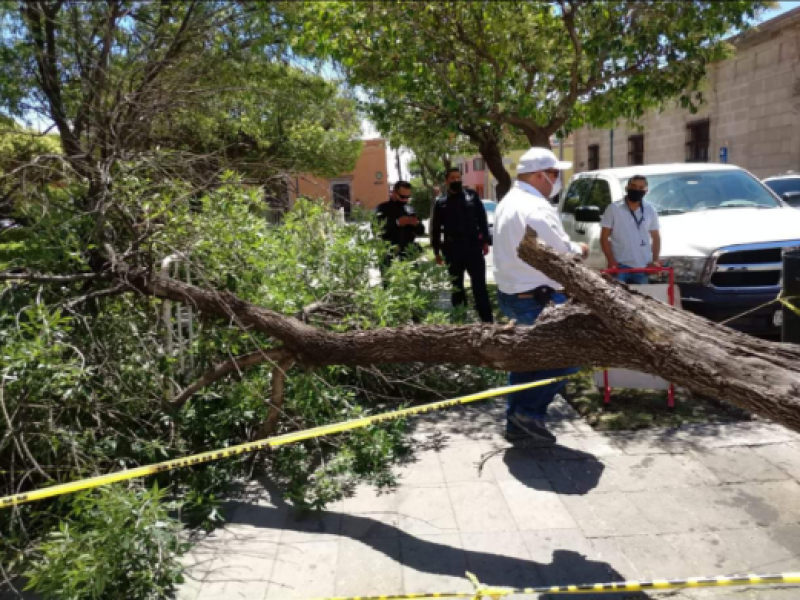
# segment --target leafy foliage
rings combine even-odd
[[[26,574],[30,579],[28,586],[52,599],[75,600],[122,597],[148,599],[166,598],[172,592],[176,583],[182,582],[181,569],[177,559],[188,546],[179,539],[180,524],[168,515],[163,492],[156,487],[152,491],[105,488],[91,494],[83,493],[73,501],[70,513],[36,550],[37,557]]]
[[[147,155],[151,165],[159,166],[150,175],[178,177],[203,185],[215,184],[217,175],[232,167],[262,185],[288,172],[301,171],[330,176],[352,169],[360,149],[356,101],[340,93],[337,85],[280,60],[285,49],[276,30],[281,18],[270,3],[239,3],[189,0],[164,3],[108,0],[104,2],[50,1],[0,5],[0,18],[6,33],[0,40],[0,55],[8,56],[8,72],[0,81],[0,116],[28,119],[33,116],[55,125],[68,162],[89,185],[84,193],[90,206],[95,205],[117,161],[139,160]]]
[[[170,352],[164,341],[161,303],[133,294],[112,295],[89,302],[71,302],[89,291],[79,282],[53,286],[6,282],[0,290],[5,311],[0,316],[1,373],[8,434],[0,443],[0,493],[4,494],[241,443],[251,438],[267,417],[272,371],[265,365],[206,387],[179,410],[171,407],[165,391],[174,384],[183,387],[225,358],[274,345],[272,341],[240,329],[236,324],[196,318],[192,341]],[[329,312],[309,316],[316,325],[338,331],[427,322],[446,323],[451,317],[435,308],[447,275],[429,261],[396,262],[387,274],[387,286],[370,284],[370,273],[387,247],[362,223],[339,223],[324,205],[302,200],[277,228],[265,222],[258,192],[244,188],[232,174],[225,185],[191,203],[181,201],[181,184],[154,188],[135,178],[117,180],[114,197],[119,206],[147,214],[155,230],[147,247],[155,265],[168,255],[184,256],[178,274],[211,287],[230,290],[246,299],[290,315],[313,303],[324,302]],[[267,468],[298,509],[320,508],[348,493],[357,482],[392,485],[391,465],[408,453],[404,440],[405,423],[398,421],[286,448],[266,457],[248,456],[160,475],[156,480],[176,498],[188,525],[210,528],[220,523],[219,500],[237,480]],[[392,367],[370,370],[331,367],[313,372],[290,372],[277,433],[316,426],[492,383],[496,374],[478,369]],[[59,198],[69,190],[29,197],[23,208],[30,225],[0,238],[0,272],[24,265],[42,272],[66,272],[82,262],[82,237],[70,233],[92,222],[74,218]],[[63,522],[70,523],[75,499],[67,497],[0,513],[2,563],[18,569],[36,559],[37,538]],[[56,571],[37,570],[36,588],[44,591],[77,590],[90,582],[71,579],[83,537],[70,534],[41,550],[51,563],[66,554]]]
[[[478,148],[498,181],[503,164],[492,160],[507,142],[508,126],[524,134],[531,145],[549,145],[549,136],[586,124],[603,125],[621,118],[635,119],[647,109],[677,98],[689,108],[702,98],[696,92],[709,63],[722,57],[727,48],[723,38],[734,29],[744,29],[757,11],[768,6],[769,2],[742,0],[730,2],[699,1],[689,2],[567,1],[559,2],[522,0],[491,2],[476,1],[440,2],[311,2],[291,5],[289,22],[294,25],[294,43],[313,56],[330,58],[343,66],[352,84],[362,86],[373,94],[373,116],[383,132],[423,138],[428,129],[435,140],[440,132],[466,135]]]

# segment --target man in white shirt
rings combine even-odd
[[[658,215],[652,204],[643,202],[648,190],[648,181],[644,176],[638,175],[629,179],[626,189],[626,196],[623,200],[610,204],[604,213],[601,224],[601,246],[606,257],[609,269],[636,269],[660,266],[659,260],[661,244]],[[621,282],[633,284],[647,284],[649,279],[646,273],[620,273],[617,277]]]
[[[494,229],[494,272],[499,291],[500,308],[507,317],[516,321],[518,325],[533,325],[539,315],[550,302],[560,304],[566,301],[562,286],[521,260],[516,253],[528,226],[535,230],[540,239],[558,253],[588,256],[588,246],[570,241],[562,226],[557,210],[548,199],[557,195],[562,187],[561,172],[573,166],[568,162],[560,162],[550,149],[533,147],[521,157],[517,168],[518,178],[511,190],[498,205],[495,214]],[[556,395],[565,389],[566,381],[552,384],[508,395],[506,434],[509,441],[527,436],[555,443],[555,436],[545,428],[544,421],[548,407]],[[576,368],[509,373],[509,385],[521,384],[576,373]]]

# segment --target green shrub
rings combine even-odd
[[[36,549],[36,558],[26,574],[29,578],[28,588],[49,598],[60,600],[76,600],[106,598],[132,598],[153,600],[170,597],[175,585],[182,582],[182,570],[177,558],[188,546],[180,540],[180,524],[168,515],[164,502],[164,493],[156,487],[151,490],[129,490],[116,486],[81,494],[73,499],[70,515],[62,520],[57,530],[49,535]]]
[[[165,347],[160,301],[137,294],[113,295],[65,310],[65,301],[95,290],[80,283],[57,285],[0,283],[0,348],[0,377],[13,435],[0,437],[0,491],[2,495],[241,443],[253,438],[269,412],[270,365],[258,366],[204,388],[179,410],[169,405],[165,391],[173,381],[181,388],[197,380],[208,368],[228,358],[277,345],[275,340],[226,320],[195,317],[194,335],[181,356]],[[246,190],[231,177],[227,184],[187,203],[180,182],[154,187],[146,179],[121,177],[115,181],[114,200],[120,210],[108,214],[111,221],[122,213],[153,224],[146,252],[130,260],[159,265],[166,255],[185,254],[181,278],[190,264],[192,280],[199,285],[233,292],[249,301],[291,316],[313,303],[325,302],[331,310],[309,317],[312,324],[335,332],[424,323],[451,323],[455,316],[436,307],[448,284],[446,271],[429,260],[396,261],[386,274],[387,286],[369,280],[387,247],[372,235],[367,223],[339,223],[322,204],[300,200],[278,227],[264,221],[258,190]],[[332,437],[300,443],[265,456],[247,455],[161,474],[152,479],[181,501],[181,517],[191,527],[213,528],[222,522],[218,504],[242,480],[264,470],[280,484],[288,500],[300,509],[321,508],[349,493],[356,484],[393,485],[392,466],[409,451],[405,442],[406,422],[394,421]],[[277,434],[331,423],[495,385],[497,374],[485,369],[387,365],[370,369],[337,367],[290,370]],[[102,510],[86,508],[93,502],[113,502],[105,491],[99,496],[70,496],[0,512],[0,562],[15,576],[30,563],[35,588],[56,597],[92,597],[98,586],[79,573],[87,568],[84,549],[92,565],[99,564],[100,541],[118,525],[102,521]],[[32,196],[21,207],[31,225],[14,238],[0,237],[0,271],[26,266],[46,274],[83,270],[88,223],[61,210],[67,196]],[[167,590],[172,571],[156,568],[147,576],[144,565],[136,581],[152,581],[154,590]],[[109,568],[104,590],[130,584],[127,574]],[[178,548],[163,542],[161,564],[168,565]],[[125,593],[125,598],[151,598],[143,584]],[[156,547],[143,536],[160,533],[153,530],[139,538],[139,553]],[[133,506],[132,492],[118,492]],[[147,506],[153,509],[163,496],[159,493]],[[55,529],[58,536],[39,543]]]

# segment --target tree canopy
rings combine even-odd
[[[742,28],[769,2],[743,0],[731,1],[653,2],[560,0],[556,2],[519,0],[492,2],[474,0],[461,2],[316,2],[297,4],[288,20],[295,30],[293,41],[314,56],[331,58],[343,66],[351,82],[372,92],[378,113],[393,121],[400,113],[415,121],[422,132],[431,125],[467,135],[478,148],[501,185],[509,183],[496,149],[503,144],[503,126],[523,132],[529,144],[549,146],[550,136],[585,124],[604,125],[618,119],[634,119],[648,109],[676,99],[689,108],[703,99],[697,91],[708,64],[726,53],[725,35]]]
[[[21,119],[32,118],[54,124],[63,146],[66,160],[84,177],[99,185],[112,164],[161,151],[161,160],[169,163],[170,173],[193,162],[182,160],[187,152],[195,158],[194,165],[219,173],[229,167],[268,179],[278,171],[307,171],[327,176],[351,169],[357,159],[359,126],[355,101],[341,94],[337,85],[289,63],[279,31],[280,17],[269,3],[240,3],[188,0],[169,3],[113,0],[95,3],[44,1],[2,4],[0,16],[8,34],[0,38],[0,54],[8,58],[4,75],[0,80],[0,114]],[[169,156],[164,151],[180,151]]]

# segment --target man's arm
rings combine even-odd
[[[488,220],[485,208],[482,201],[476,196],[476,203],[478,207],[476,211],[476,215],[478,220],[478,226],[482,241],[484,244],[488,244],[490,237],[488,227]]]
[[[425,235],[425,230],[424,226],[417,215],[415,210],[412,206],[408,205],[406,208],[406,216],[416,220],[416,224],[409,223],[409,224],[405,226],[413,227],[413,232],[415,237]]]
[[[660,266],[661,239],[659,230],[653,230],[650,232],[652,241],[652,266]]]
[[[600,241],[602,250],[606,258],[609,269],[613,269],[618,268],[618,264],[613,254],[613,250],[610,241],[610,236],[613,230],[610,228],[602,227]]]
[[[560,220],[554,210],[549,214],[544,214],[540,213],[526,218],[526,223],[535,230],[539,238],[556,252],[564,254],[575,254],[582,255],[585,259],[588,255],[588,246],[571,241],[566,233]]]
[[[441,242],[442,215],[441,213],[442,209],[441,204],[437,201],[435,201],[430,222],[430,243],[438,262],[440,262]]]
[[[396,220],[392,218],[386,202],[378,206],[375,211],[377,220],[381,230],[380,235],[383,239],[393,241],[397,239],[399,231],[399,226]]]

